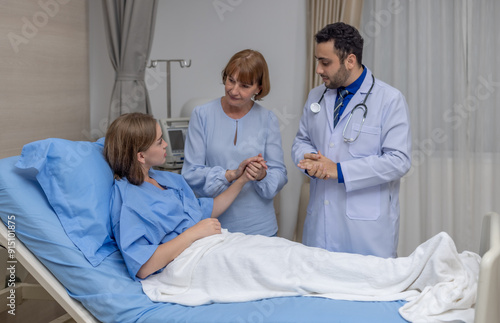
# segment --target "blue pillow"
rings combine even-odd
[[[72,241],[82,252],[90,263],[94,266],[99,265],[103,259],[116,250],[118,250],[112,234],[109,207],[113,182],[113,174],[102,153],[103,147],[103,137],[97,142],[74,141],[52,138],[27,144],[23,147],[21,156],[15,167],[22,169],[34,169],[38,171],[36,178],[43,190],[48,200],[58,217],[66,233]]]

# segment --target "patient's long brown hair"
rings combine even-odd
[[[137,153],[145,151],[153,144],[156,139],[156,125],[157,121],[150,115],[139,113],[124,114],[117,118],[109,127],[106,134],[104,148],[104,156],[114,173],[115,179],[127,178],[130,183],[137,185],[141,184],[145,181],[141,165],[137,159]]]

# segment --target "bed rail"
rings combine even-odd
[[[477,298],[475,312],[475,323],[483,323],[500,322],[500,232],[500,215],[493,212],[486,214],[483,220],[483,228],[481,244],[480,253],[485,252],[481,259]]]
[[[50,295],[53,299],[57,301],[61,306],[71,317],[75,321],[79,323],[96,323],[98,322],[91,313],[86,310],[81,303],[71,298],[63,286],[50,272],[25,246],[20,240],[15,238],[15,233],[8,230],[4,223],[0,220],[0,244],[8,249],[13,247],[15,252],[15,260],[9,259],[13,264],[19,264],[23,266]],[[24,293],[24,296],[28,296],[29,293]],[[36,296],[37,299],[42,296]],[[31,284],[29,287],[32,288]]]

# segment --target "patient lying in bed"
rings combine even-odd
[[[172,302],[187,305],[199,305],[214,302],[235,302],[282,296],[305,295],[357,300],[386,300],[405,299],[409,301],[400,311],[404,318],[413,321],[426,320],[441,315],[463,318],[475,303],[477,277],[479,272],[479,256],[469,252],[458,254],[451,238],[443,232],[419,246],[410,257],[391,259],[330,252],[275,237],[253,236],[224,231],[216,219],[253,177],[245,171],[225,192],[214,199],[198,199],[180,175],[153,170],[152,167],[163,164],[165,157],[165,147],[160,128],[152,117],[140,113],[120,116],[110,127],[106,136],[104,154],[116,177],[111,207],[113,232],[132,279],[140,279],[145,293],[155,302]],[[264,159],[250,158],[247,163],[256,162],[265,167]]]

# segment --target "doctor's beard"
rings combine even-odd
[[[320,75],[323,79],[324,77],[328,78],[328,81],[325,81],[325,86],[330,89],[336,89],[340,87],[344,86],[345,82],[350,78],[351,72],[348,71],[343,64],[341,64],[339,70],[334,74],[331,77],[327,75]]]

